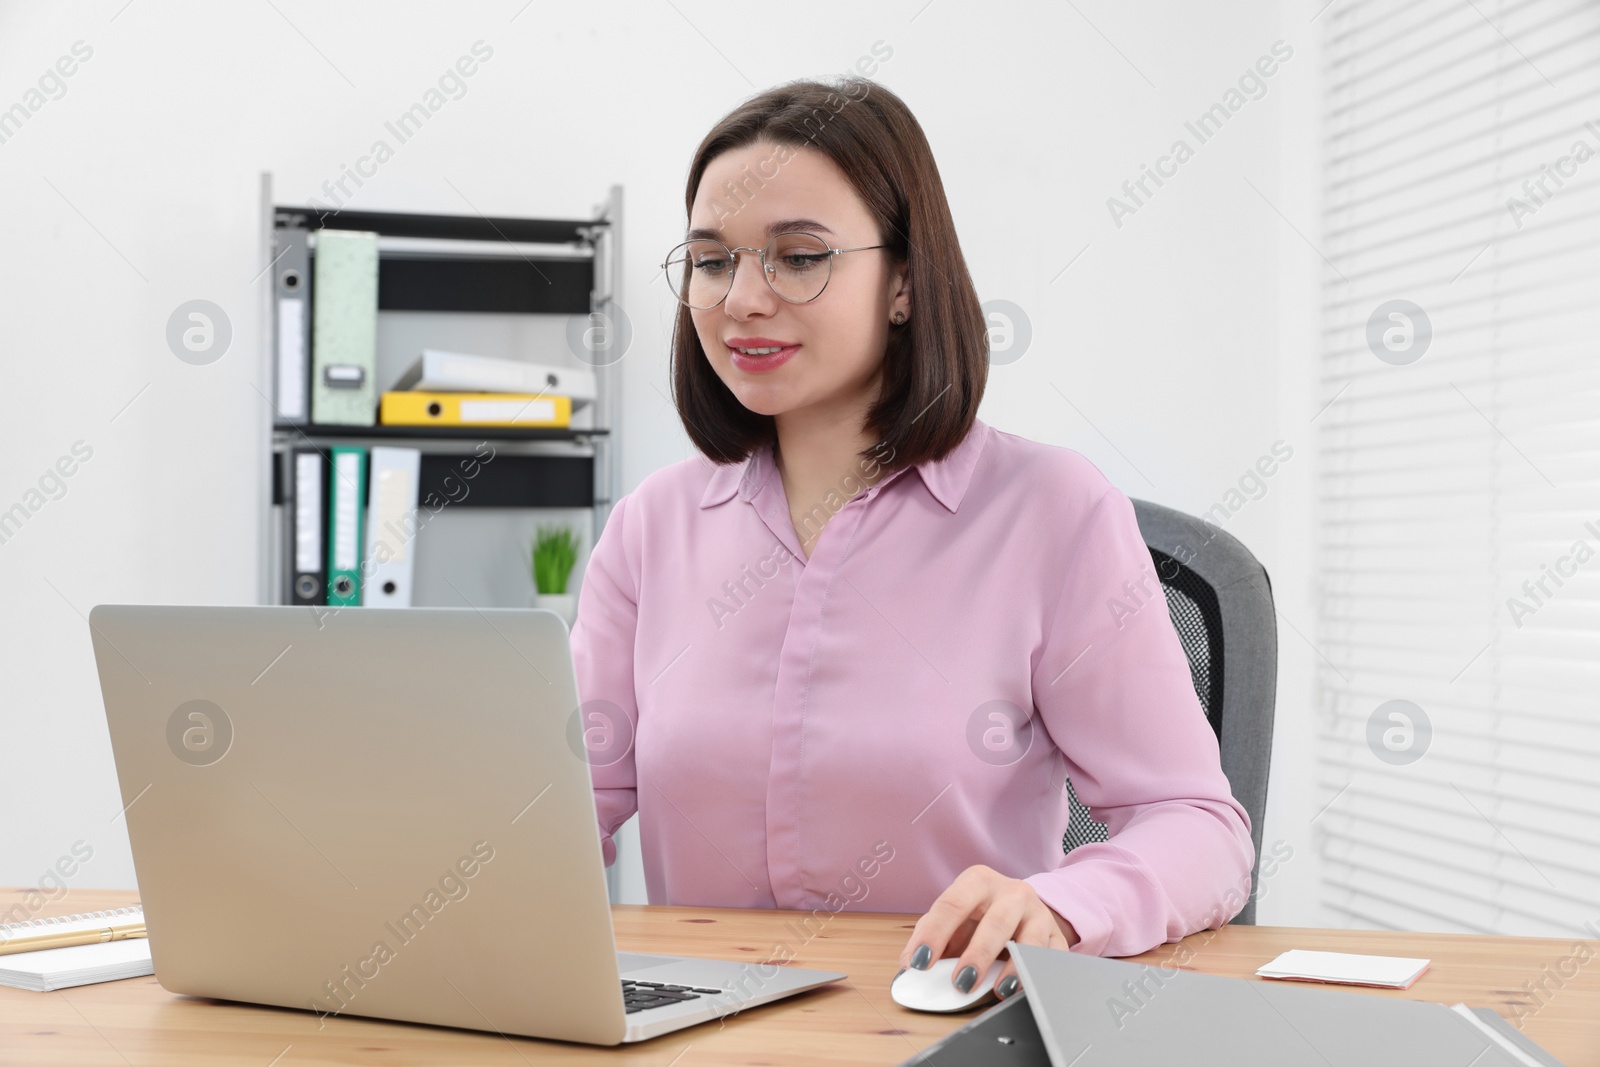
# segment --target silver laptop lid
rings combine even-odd
[[[620,1042],[626,1029],[601,852],[566,627],[555,613],[537,610],[101,606],[89,619],[156,976],[165,988],[180,993],[602,1044]]]

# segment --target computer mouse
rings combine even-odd
[[[958,1012],[996,999],[993,991],[997,979],[1006,961],[996,959],[973,986],[970,992],[963,994],[954,986],[953,977],[960,960],[958,956],[936,960],[925,970],[908,968],[891,982],[891,997],[897,1003],[909,1009],[926,1012]]]

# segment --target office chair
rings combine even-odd
[[[1188,659],[1191,676],[1202,707],[1219,741],[1221,764],[1235,797],[1249,813],[1256,857],[1251,874],[1251,895],[1232,923],[1253,925],[1274,719],[1277,647],[1274,609],[1269,576],[1250,551],[1219,527],[1165,506],[1133,498],[1136,516],[1169,606],[1169,614]],[[1089,808],[1079,802],[1069,780],[1070,821],[1062,843],[1066,853],[1083,844],[1107,840],[1107,826],[1090,818]]]

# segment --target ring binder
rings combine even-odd
[[[276,231],[275,241],[279,251],[279,270],[275,281],[276,319],[274,324],[277,360],[277,417],[286,424],[305,424],[309,417],[309,397],[311,342],[311,318],[308,313],[310,260],[308,231],[303,228],[285,228]]]
[[[319,229],[313,260],[312,363],[315,370],[311,401],[313,424],[373,426],[377,399],[374,381],[378,300],[378,235],[374,232]]]
[[[315,449],[299,449],[292,453],[294,463],[291,501],[293,538],[291,580],[288,603],[298,605],[324,605],[327,601],[325,586],[327,571],[323,543],[326,536],[324,513],[328,496],[325,473],[329,461]]]

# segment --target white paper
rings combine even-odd
[[[1358,954],[1324,951],[1288,950],[1255,971],[1258,976],[1277,978],[1297,978],[1327,982],[1405,987],[1430,963],[1429,959]]]

